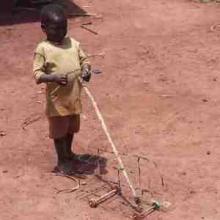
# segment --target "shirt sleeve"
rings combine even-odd
[[[33,68],[34,77],[36,81],[37,83],[38,81],[41,76],[41,75],[45,74],[45,57],[43,47],[40,45],[39,44],[35,51],[34,55]]]
[[[79,56],[80,64],[81,67],[86,64],[90,65],[90,63],[88,57],[88,56],[83,50],[80,46],[79,44],[78,51]]]

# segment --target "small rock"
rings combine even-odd
[[[87,185],[87,183],[83,181],[82,183],[81,181],[81,185]]]
[[[208,102],[208,100],[206,99],[202,99],[203,102]]]
[[[197,192],[193,190],[190,190],[189,193],[191,194],[195,194]]]
[[[207,151],[206,154],[209,155],[212,153],[209,151]]]
[[[1,137],[6,136],[6,132],[2,131],[0,131],[0,135]]]
[[[87,116],[84,114],[82,114],[82,116],[83,120],[87,120]]]

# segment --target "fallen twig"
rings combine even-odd
[[[160,97],[169,98],[174,97],[174,95],[164,94],[163,94],[159,96],[162,96]]]
[[[154,161],[152,161],[154,165],[158,172],[159,176],[161,180],[161,184],[164,188],[165,185],[164,178],[159,169],[158,164]]]
[[[94,13],[68,13],[69,16],[77,16],[82,17],[80,16],[85,17],[91,17],[89,16],[97,18],[102,18],[102,16]]]
[[[99,56],[104,57],[105,55],[105,53],[103,52],[96,54],[88,54],[88,57],[94,57]]]
[[[138,179],[139,185],[139,189],[141,189],[141,170],[140,163],[141,157],[138,157],[137,161],[138,165]]]
[[[149,162],[151,160],[149,159],[145,156],[137,155],[130,155],[134,157],[135,157],[139,159],[139,158],[145,160]]]
[[[56,176],[58,176],[65,177],[74,181],[74,183],[75,181],[77,185],[70,189],[66,189],[58,190],[56,188],[57,192],[56,193],[58,194],[62,192],[63,193],[71,193],[79,189],[80,187],[80,180],[72,176],[67,175],[63,174],[56,174]]]
[[[84,25],[81,25],[80,27],[96,35],[98,35],[98,32],[95,31],[89,28]]]
[[[89,5],[85,5],[81,7],[85,8],[91,8],[93,6]]]
[[[220,24],[215,24],[210,27],[210,31],[214,32],[215,31],[220,30]]]
[[[25,130],[27,126],[28,126],[33,123],[41,119],[42,116],[38,115],[34,116],[33,115],[33,119],[32,116],[29,117],[25,119],[23,123],[22,124],[22,129]]]
[[[83,23],[82,25],[92,25],[92,24],[91,20],[90,22]]]

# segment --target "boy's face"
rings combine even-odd
[[[42,24],[42,28],[44,32],[45,32],[47,36],[47,40],[52,41],[50,42],[60,43],[62,42],[67,33],[67,19],[65,18],[61,18],[55,17],[49,21],[46,25]]]

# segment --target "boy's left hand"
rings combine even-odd
[[[87,82],[89,82],[91,77],[91,71],[90,70],[87,66],[83,68],[82,71],[82,79]]]

